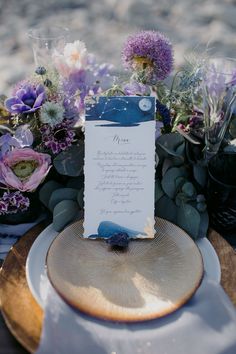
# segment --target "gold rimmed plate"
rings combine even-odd
[[[200,285],[203,274],[203,266],[202,257],[198,248],[186,232],[170,222],[157,217],[155,226],[156,232],[155,238],[151,240],[135,240],[130,242],[127,252],[119,252],[111,250],[104,240],[92,240],[82,238],[83,232],[83,220],[78,221],[66,228],[53,242],[47,254],[47,271],[50,282],[62,298],[70,305],[81,311],[96,317],[108,320],[127,322],[148,320],[164,316],[176,310],[189,300]]]

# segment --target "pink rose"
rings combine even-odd
[[[0,182],[5,185],[9,187],[17,190],[30,192],[34,191],[47,175],[51,167],[51,158],[49,154],[39,153],[29,148],[20,149],[16,148],[10,152],[6,155],[3,158],[0,162]]]

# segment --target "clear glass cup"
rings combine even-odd
[[[203,69],[202,86],[203,109],[204,113],[205,139],[205,157],[207,161],[218,152],[218,151],[230,122],[235,107],[236,95],[236,60],[231,58],[212,58],[207,61]]]
[[[35,64],[37,66],[35,67],[42,66],[49,69],[52,65],[52,54],[56,51],[61,53],[69,37],[69,29],[57,26],[48,27],[44,27],[39,27],[33,28],[28,32],[28,36],[30,40],[33,51]]]

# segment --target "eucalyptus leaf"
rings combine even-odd
[[[162,176],[164,176],[168,169],[173,166],[173,163],[171,159],[167,158],[165,158],[162,166]]]
[[[197,239],[199,232],[201,218],[199,213],[194,207],[189,204],[182,203],[177,212],[177,224],[187,232],[193,239]]]
[[[84,161],[84,147],[83,145],[77,146],[74,145],[70,147],[65,151],[61,152],[54,160],[53,163],[58,173],[69,176],[74,177],[78,177],[76,176],[82,175],[83,171]]]
[[[39,198],[43,205],[47,207],[48,208],[49,201],[52,193],[57,189],[62,187],[62,185],[55,181],[51,180],[52,181],[49,181],[42,186],[39,192]]]
[[[85,208],[84,207],[84,188],[80,188],[82,189],[78,191],[77,196],[77,201],[81,209]]]
[[[168,169],[164,176],[163,177],[161,184],[164,191],[167,195],[168,196],[173,199],[175,197],[176,193],[176,187],[175,180],[179,177],[183,177],[185,169],[184,171],[182,168],[172,167],[173,168]]]
[[[178,209],[173,200],[168,197],[169,196],[164,195],[159,199],[155,205],[155,215],[159,217],[163,218],[172,222],[175,223],[177,222],[177,211]]]
[[[177,149],[178,151],[179,146],[183,144],[184,142],[184,138],[178,133],[170,133],[168,134],[164,134],[159,137],[156,141],[156,145],[161,149],[164,157],[168,157],[168,155],[173,156],[179,158],[183,163],[184,159],[184,158],[180,152],[176,152]]]
[[[182,187],[186,181],[187,181],[185,177],[179,176],[181,177],[177,177],[175,180],[176,191],[182,190],[181,189]]]
[[[80,176],[76,177],[71,177],[68,181],[66,185],[66,187],[71,188],[73,188],[79,190],[82,188],[83,188],[84,184],[84,176]]]
[[[234,116],[231,121],[229,127],[229,132],[232,137],[232,138],[236,138],[236,117]]]
[[[185,151],[185,141],[184,141],[177,147],[176,152],[177,154],[182,156],[184,159]]]
[[[182,191],[186,196],[191,198],[195,196],[196,196],[197,193],[195,188],[193,184],[190,182],[186,182],[182,187]]]
[[[184,164],[184,159],[182,157],[178,156],[176,156],[168,155],[169,158],[172,163],[173,168],[174,167],[178,167]]]
[[[52,192],[48,205],[48,206],[51,211],[53,211],[54,207],[60,202],[64,200],[72,200],[76,201],[77,199],[78,190],[70,188],[59,188]]]
[[[60,231],[67,225],[76,218],[79,212],[79,210],[78,203],[74,201],[70,200],[63,200],[55,206],[53,213],[53,226],[55,230],[59,232]]]
[[[196,164],[193,165],[193,174],[195,179],[200,186],[204,188],[206,186],[207,180],[207,169],[206,167],[196,163]]]
[[[158,178],[155,182],[155,202],[157,202],[164,194],[161,184],[160,180]]]
[[[188,199],[184,193],[181,192],[177,194],[175,200],[175,202],[177,206],[181,206],[183,203],[187,203]]]
[[[206,237],[209,225],[209,218],[208,213],[206,210],[205,212],[200,214],[200,219],[201,217],[199,230],[198,237],[201,238]]]
[[[163,164],[165,158],[168,158],[168,153],[162,149],[159,145],[156,144],[156,154],[158,157],[158,165],[156,166],[159,166]]]
[[[201,213],[205,212],[207,208],[207,206],[205,202],[198,202],[196,206],[198,211]]]

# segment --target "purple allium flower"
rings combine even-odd
[[[46,124],[42,126],[40,130],[42,134],[42,141],[44,146],[50,150],[51,150],[53,154],[57,154],[62,151],[66,150],[68,147],[72,145],[73,139],[75,135],[75,132],[70,128],[70,124],[68,120],[64,120],[62,123],[58,124],[53,127],[50,127],[50,125]]]
[[[13,214],[17,213],[20,211],[22,212],[27,210],[29,207],[30,203],[29,198],[24,196],[20,191],[15,191],[17,192],[5,192],[1,198],[0,199],[0,215]]]
[[[8,111],[12,113],[13,114],[28,113],[32,113],[39,109],[45,100],[46,96],[44,86],[40,84],[36,86],[32,85],[28,84],[30,85],[24,85],[23,87],[16,91],[15,96],[10,98],[5,101],[5,105]]]
[[[144,76],[145,81],[149,81],[164,80],[170,73],[172,69],[173,65],[173,57],[172,46],[169,40],[165,36],[158,32],[154,31],[142,31],[129,37],[124,45],[122,53],[122,59],[125,67],[132,70],[142,72]]]
[[[126,84],[123,88],[124,93],[129,96],[136,95],[150,95],[150,90],[149,86],[143,84],[136,81],[131,81],[130,83]]]

